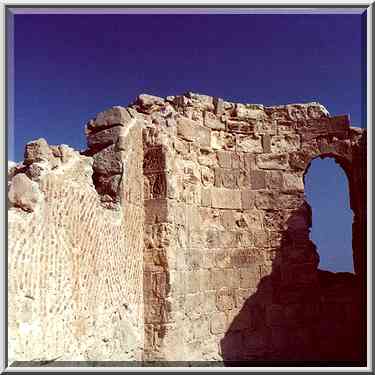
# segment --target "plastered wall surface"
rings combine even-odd
[[[226,366],[238,361],[364,361],[365,307],[364,295],[366,236],[366,132],[350,126],[348,115],[332,117],[320,103],[312,103],[267,107],[261,105],[233,103],[204,95],[187,93],[176,97],[160,98],[144,94],[128,107],[113,107],[99,114],[86,125],[88,148],[80,153],[65,146],[49,146],[43,139],[26,144],[24,162],[9,169],[9,345],[11,358],[19,360],[44,359],[187,361],[222,361]],[[333,157],[347,174],[353,215],[353,254],[355,274],[320,271],[318,250],[310,239],[311,210],[304,196],[304,176],[315,157]]]

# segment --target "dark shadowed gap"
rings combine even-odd
[[[318,159],[313,160],[305,176],[305,192],[307,200],[312,209],[312,225],[310,237],[317,247],[320,258],[319,268],[323,270],[327,270],[335,272],[354,272],[352,248],[352,226],[353,216],[349,202],[349,190],[347,177],[343,169],[337,164],[333,158]]]

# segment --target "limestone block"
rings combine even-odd
[[[203,115],[201,110],[193,107],[186,107],[184,108],[183,109],[183,115],[188,118],[201,124],[203,124]]]
[[[235,249],[231,255],[231,263],[234,268],[245,267],[253,266],[255,264],[260,261],[258,254],[247,247],[246,249]],[[250,244],[246,246],[251,246],[251,244]],[[251,238],[254,239],[253,235]]]
[[[137,105],[138,103],[141,107],[146,108],[150,107],[154,105],[163,105],[164,103],[164,99],[160,97],[150,95],[146,94],[142,94],[138,96],[137,101]]]
[[[229,151],[217,151],[216,153],[218,161],[220,167],[225,168],[231,168],[232,166],[232,153]]]
[[[206,286],[207,287],[203,294],[203,299],[202,304],[203,302],[202,310],[206,313],[210,313],[215,311],[216,309],[216,294],[215,290],[210,290],[212,289],[211,284]],[[210,274],[210,270],[207,270],[208,274]]]
[[[180,154],[184,156],[188,156],[189,152],[189,147],[187,143],[177,138],[173,141],[174,148],[178,154]]]
[[[250,184],[252,189],[254,190],[265,189],[266,187],[266,175],[264,171],[252,170],[250,173]]]
[[[273,153],[277,153],[290,152],[297,151],[300,149],[301,145],[300,136],[296,134],[297,135],[289,134],[285,134],[287,135],[277,136],[273,136],[271,140],[271,152]]]
[[[185,297],[185,314],[186,314],[192,319],[197,319],[201,317],[203,305],[202,304],[204,294],[202,293],[197,293],[195,294],[187,294]]]
[[[328,118],[322,118],[320,119],[308,120],[307,123],[300,127],[299,126],[297,130],[301,137],[302,142],[307,142],[311,140],[320,136],[327,136],[329,133],[330,128],[329,130],[330,119]]]
[[[245,170],[248,171],[252,169],[256,169],[256,156],[255,154],[247,153],[243,153],[244,167]]]
[[[305,170],[312,158],[310,154],[305,151],[301,151],[297,152],[293,152],[289,154],[289,163],[291,167],[295,170]]]
[[[232,168],[237,169],[243,169],[244,167],[244,159],[243,155],[245,154],[238,152],[232,152],[231,154],[232,164]]]
[[[95,175],[93,178],[96,189],[100,195],[108,195],[113,198],[118,198],[119,188],[120,190],[121,176],[119,175],[110,176],[104,175]]]
[[[115,151],[115,144],[108,147],[95,154],[93,158],[94,158],[93,169],[98,173],[104,175],[108,175],[121,174],[123,169],[121,157],[120,153]]]
[[[292,192],[303,192],[304,190],[303,176],[299,174],[293,173],[284,173],[283,176],[283,188],[285,191]]]
[[[248,105],[237,103],[235,109],[235,116],[240,119],[250,119],[255,120],[263,118],[264,116],[263,106],[259,105]]]
[[[196,271],[189,271],[185,273],[186,285],[186,289],[187,293],[195,293],[200,291],[201,287],[201,282],[200,273]]]
[[[209,129],[207,129],[201,126],[200,125],[197,129],[197,138],[199,145],[202,150],[210,151],[211,149],[211,130]]]
[[[275,192],[269,191],[264,191],[262,192],[256,192],[255,201],[255,206],[259,209],[266,209],[264,210],[271,209],[295,209],[300,207],[303,203],[303,199],[301,196],[289,194],[279,194]]]
[[[116,126],[100,131],[94,133],[90,133],[87,137],[87,144],[89,148],[103,148],[115,143],[116,143],[123,128],[122,126]]]
[[[257,248],[265,248],[269,247],[269,236],[267,231],[263,230],[255,230],[251,233],[253,234],[254,242],[254,246]]]
[[[255,242],[254,238],[253,233],[248,230],[245,228],[241,228],[241,230],[238,230],[236,233],[236,244],[235,242],[236,247],[249,247],[247,248],[253,247]],[[237,223],[239,223],[238,220]]]
[[[262,153],[263,151],[262,140],[261,136],[255,135],[248,136],[240,135],[237,138],[237,144],[236,149],[238,152],[257,153]]]
[[[262,230],[263,228],[263,212],[259,210],[255,209],[245,210],[242,215],[241,213],[241,219],[239,219],[245,223],[244,227],[245,229],[258,230]]]
[[[215,97],[213,98],[213,102],[215,109],[215,113],[217,116],[221,116],[224,111],[224,103],[223,99]]]
[[[126,108],[119,106],[113,106],[107,110],[99,113],[94,120],[90,120],[86,127],[88,132],[100,130],[98,129],[103,128],[109,127],[115,125],[126,125],[130,121],[132,117]]]
[[[254,191],[247,189],[243,190],[241,190],[241,196],[242,208],[245,210],[253,209],[255,204],[255,198],[256,196]]]
[[[263,135],[262,136],[262,142],[263,152],[266,153],[270,153],[271,151],[271,136],[269,134],[265,134]]]
[[[278,124],[280,123],[287,122],[287,121],[291,122],[287,109],[285,105],[279,105],[281,106],[264,107],[265,112],[269,117],[271,120],[275,120]]]
[[[150,173],[163,171],[166,167],[166,161],[165,150],[160,146],[150,148],[145,152],[144,156],[143,165],[143,169],[146,173]]]
[[[197,160],[199,164],[204,166],[211,167],[217,166],[218,164],[216,156],[214,153],[204,153],[200,155]]]
[[[236,143],[236,139],[234,135],[226,132],[218,131],[212,131],[211,134],[211,148],[214,150],[218,150],[222,149],[227,150],[234,150],[235,148]]]
[[[222,186],[229,189],[236,189],[237,187],[237,180],[239,175],[239,171],[237,170],[225,169],[219,168],[215,168],[215,176],[214,183],[216,187],[220,187]]]
[[[283,174],[286,172],[280,171],[267,171],[266,176],[266,185],[267,189],[274,190],[282,190],[283,188]]]
[[[243,188],[245,189],[250,187],[250,173],[245,169],[238,169],[240,170],[235,170],[235,174],[237,179],[237,184],[238,188],[243,189]]]
[[[34,211],[37,204],[42,199],[42,195],[40,191],[37,183],[32,181],[23,173],[19,173],[12,179],[8,193],[8,198],[10,203],[15,206],[21,208],[25,211],[29,212]]]
[[[203,186],[207,187],[208,186],[212,186],[214,182],[215,178],[214,171],[211,169],[207,167],[201,167],[201,179]]]
[[[287,105],[286,108],[288,115],[289,119],[293,121],[298,121],[302,122],[306,120],[308,118],[306,106],[297,104],[289,104],[291,105]]]
[[[216,116],[212,112],[206,111],[204,113],[204,125],[209,128],[211,129],[218,130],[225,130],[225,123],[224,123]]]
[[[226,272],[225,271],[227,270],[219,269],[215,268],[210,270],[210,279],[211,289],[216,290],[220,288],[225,287],[228,285],[228,280]],[[215,302],[216,300],[216,293],[215,295]]]
[[[145,204],[145,223],[148,224],[160,223],[164,222],[168,222],[172,219],[168,209],[167,203],[165,199],[151,199],[153,200],[148,200]]]
[[[217,229],[215,228],[216,229],[211,229],[207,230],[206,235],[206,246],[209,248],[214,248],[223,247],[222,241],[223,235],[226,232]]]
[[[211,190],[212,206],[213,208],[234,209],[241,209],[242,205],[241,204],[241,193],[239,190],[223,189],[213,187]]]
[[[216,306],[218,310],[223,312],[226,311],[231,310],[233,309],[235,305],[234,298],[234,294],[233,290],[226,288],[221,288],[216,294]]]
[[[185,117],[179,117],[177,120],[177,135],[183,139],[187,141],[197,141],[198,137],[198,132],[200,125],[196,122]]]
[[[276,169],[284,170],[288,168],[288,155],[286,154],[260,154],[262,155],[257,155],[256,160],[257,166],[262,169],[273,169],[278,170]]]
[[[201,203],[202,207],[211,207],[212,202],[211,201],[211,192],[210,188],[202,188],[201,191]]]
[[[221,249],[216,249],[214,256],[214,263],[216,268],[227,268],[231,267],[231,259],[230,255],[231,251],[227,249],[223,249],[223,247],[219,248]]]
[[[276,120],[273,120],[269,118],[264,118],[264,119],[257,121],[256,129],[256,133],[260,135],[268,135],[273,136],[271,135],[276,135],[277,132],[280,132],[280,125],[277,124]]]
[[[45,161],[41,162],[35,162],[28,166],[28,167],[25,172],[26,174],[31,180],[36,181],[40,181],[40,178],[51,170],[50,165]]]
[[[329,113],[326,108],[322,105],[318,103],[309,103],[307,109],[307,113],[310,118],[317,119],[324,117],[329,117]]]
[[[227,123],[227,127],[228,131],[235,133],[251,134],[255,134],[254,133],[256,129],[256,120],[241,121],[229,120],[228,118]]]
[[[223,333],[226,331],[227,327],[227,321],[226,314],[223,312],[218,312],[213,314],[210,323],[210,330],[212,334],[218,334]]]
[[[260,268],[258,264],[256,263],[252,263],[254,264],[242,265],[241,264],[240,273],[240,287],[246,289],[252,289],[256,288],[260,280]],[[241,307],[238,304],[237,307]]]
[[[54,159],[52,151],[49,146],[47,142],[43,137],[38,139],[30,142],[26,144],[24,156],[24,164],[29,165],[35,162],[48,161]]]
[[[205,110],[214,111],[214,108],[213,97],[206,95],[199,94],[197,93],[189,92],[185,94],[191,100],[191,104],[195,107]]]
[[[350,123],[349,117],[346,115],[342,115],[340,116],[335,116],[330,118],[329,121],[329,133],[331,134],[335,134],[336,137],[343,139],[347,139],[349,135],[349,131]]]

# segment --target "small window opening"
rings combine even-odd
[[[312,209],[312,226],[310,234],[310,238],[315,244],[320,257],[319,269],[335,272],[350,272],[354,274],[352,244],[352,230],[353,214],[350,208],[349,197],[348,179],[343,169],[337,164],[333,158],[328,158],[322,159],[318,158],[313,160],[305,176],[305,194],[308,202]]]

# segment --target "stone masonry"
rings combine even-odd
[[[259,362],[296,361],[365,363],[366,200],[366,131],[351,126],[347,115],[331,117],[321,104],[313,103],[266,107],[262,105],[233,103],[220,99],[188,92],[184,95],[161,98],[144,94],[126,108],[117,106],[100,113],[86,124],[87,150],[78,152],[65,145],[51,146],[42,138],[26,144],[24,161],[8,170],[9,208],[8,213],[9,235],[9,360],[170,361],[212,361],[229,365],[240,361]],[[304,196],[304,178],[312,159],[331,157],[343,168],[348,178],[351,208],[353,212],[353,255],[355,274],[319,271],[319,253],[308,235],[312,224],[311,210]]]

